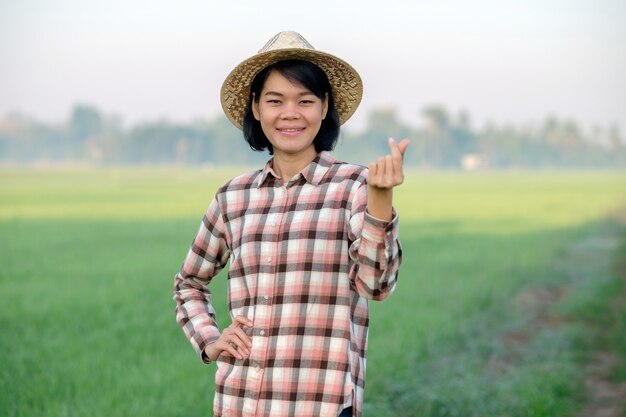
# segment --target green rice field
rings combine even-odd
[[[598,352],[617,358],[606,378],[615,385],[626,381],[626,174],[622,172],[494,172],[474,173],[413,171],[395,192],[404,257],[396,292],[382,303],[372,303],[366,393],[365,416],[520,416],[578,416],[593,399],[588,389],[588,366]],[[0,416],[211,416],[214,365],[203,365],[175,321],[172,284],[215,189],[243,168],[58,168],[0,169]],[[211,285],[222,322],[227,323],[224,271]]]

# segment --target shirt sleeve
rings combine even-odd
[[[351,261],[350,278],[359,294],[369,299],[376,300],[382,300],[392,293],[395,287],[402,258],[402,250],[398,235],[398,216],[394,208],[391,221],[386,221],[375,218],[366,212],[367,196],[367,185],[363,184],[357,190],[352,202],[349,223],[349,237],[351,241],[349,252]]]
[[[211,280],[226,264],[230,255],[230,250],[227,243],[224,223],[217,198],[214,198],[202,220],[201,225],[181,268],[175,277],[174,288],[174,300],[176,304],[176,320],[183,330],[196,352],[205,363],[211,363],[204,351],[205,347],[219,338],[220,334],[217,324],[215,311],[212,305],[211,293],[207,286]]]

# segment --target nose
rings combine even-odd
[[[300,118],[300,114],[295,104],[290,103],[286,103],[281,114],[281,118],[285,120],[289,120],[298,119]]]

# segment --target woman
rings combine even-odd
[[[234,125],[242,129],[251,149],[268,151],[273,157],[263,169],[236,177],[218,190],[205,215],[199,231],[175,281],[174,296],[177,306],[177,320],[204,363],[217,362],[214,416],[361,416],[368,326],[368,300],[383,300],[394,290],[401,258],[397,216],[392,207],[392,188],[403,182],[402,157],[409,140],[397,144],[390,139],[390,155],[380,158],[367,168],[337,161],[329,153],[338,138],[339,128],[354,112],[362,97],[362,81],[352,66],[331,55],[316,50],[296,32],[280,32],[257,54],[238,65],[225,80],[221,91],[223,110]],[[220,333],[207,284],[229,261],[228,302],[232,323]]]

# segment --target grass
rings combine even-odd
[[[626,342],[616,333],[626,328],[625,308],[606,308],[624,286],[612,267],[616,256],[623,252],[624,226],[605,218],[606,213],[626,202],[626,176],[619,173],[412,173],[396,194],[404,256],[398,289],[385,303],[372,303],[365,416],[572,416],[583,400],[583,364],[593,344],[585,341],[596,332],[590,324],[612,322],[610,336],[600,342],[626,357]],[[213,392],[213,368],[202,365],[174,321],[173,278],[199,225],[200,218],[217,187],[241,169],[143,169],[0,170],[0,311],[0,408],[6,416],[209,416]],[[226,323],[225,279],[215,279],[212,286],[221,320]]]

